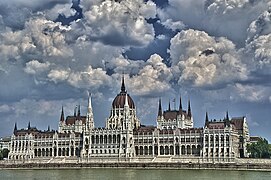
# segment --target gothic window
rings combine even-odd
[[[149,155],[152,155],[153,153],[153,147],[151,146],[149,146]]]
[[[113,135],[113,143],[116,143],[116,135]]]
[[[99,144],[99,137],[100,136],[96,135],[96,144]]]

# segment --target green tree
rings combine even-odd
[[[270,158],[271,152],[270,147],[267,140],[266,139],[262,139],[260,140],[256,143],[248,144],[247,149],[250,154],[250,157],[253,158]]]
[[[5,149],[2,150],[3,159],[4,158],[8,158],[8,156],[9,150],[5,148]]]

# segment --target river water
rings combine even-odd
[[[212,170],[181,170],[147,169],[123,169],[103,168],[105,169],[97,168],[93,168],[91,169],[74,169],[42,170],[0,170],[0,180],[32,180],[30,179],[37,180],[93,180],[119,180],[123,179],[128,180],[180,180],[191,180],[195,179],[206,180],[212,179],[219,180],[271,180],[271,172],[247,171],[234,171]]]

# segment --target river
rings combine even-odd
[[[209,179],[222,180],[271,180],[271,172],[249,171],[234,171],[212,170],[180,170],[158,169],[129,169],[107,168],[91,168],[89,169],[63,169],[51,170],[42,169],[37,170],[33,169],[27,170],[0,170],[0,180],[18,180],[16,179],[25,180],[85,180],[119,180],[123,179],[128,180],[181,180],[191,180],[196,179],[205,180]]]

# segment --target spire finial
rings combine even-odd
[[[124,72],[122,75],[122,79],[121,92],[125,92],[125,87],[124,76]]]
[[[169,100],[168,111],[171,111],[170,100],[169,98]]]
[[[190,102],[190,98],[188,101],[188,116],[191,117],[192,117],[191,107]]]
[[[162,111],[161,98],[159,98],[159,103],[158,116],[162,117],[160,116],[162,116]]]
[[[49,133],[50,129],[50,125],[48,125],[48,128],[47,130]]]
[[[28,130],[30,130],[31,127],[30,122],[29,120],[28,126]]]
[[[60,120],[62,122],[64,122],[64,110],[62,105],[62,108]]]

